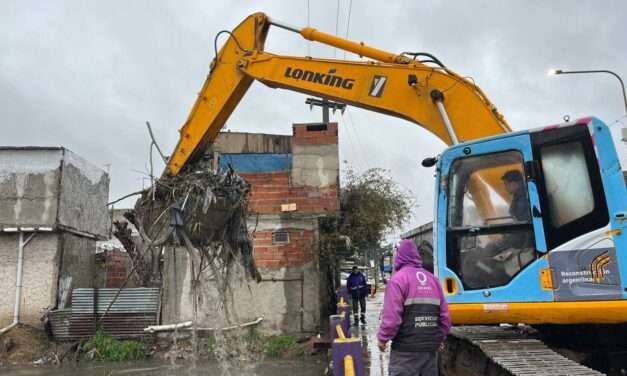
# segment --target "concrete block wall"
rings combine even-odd
[[[24,248],[24,253],[20,322],[41,328],[41,317],[47,310],[55,308],[59,303],[59,287],[68,282],[70,290],[77,287],[94,287],[96,239],[109,236],[109,217],[106,205],[108,200],[109,178],[106,173],[65,148],[59,147],[0,147],[0,287],[4,293],[0,295],[0,327],[12,323],[15,302],[18,256],[18,230],[23,232],[24,240],[35,234]]]
[[[0,147],[0,228],[27,227],[47,227],[83,233],[103,238],[107,236],[110,226],[108,213],[105,207],[108,200],[109,177],[103,170],[90,164],[80,157],[65,148],[55,147]]]
[[[59,266],[60,273],[59,274],[60,279],[71,277],[72,279],[71,288],[84,287],[94,287],[95,265],[96,240],[66,232],[59,232],[58,235],[60,240],[59,249],[61,256]]]
[[[41,233],[32,239],[24,249],[23,274],[23,282],[20,319],[23,323],[38,327],[42,325],[40,319],[47,309],[55,306],[56,300],[58,272],[58,265],[60,258],[59,246],[60,240],[57,233]],[[12,323],[15,303],[18,248],[18,234],[10,234],[6,233],[0,235],[0,285],[4,291],[0,296],[0,327],[4,327]]]
[[[294,134],[293,139],[293,147],[292,151],[293,155],[292,167],[290,172],[291,180],[292,187],[315,187],[319,189],[327,188],[332,189],[337,197],[337,187],[339,183],[339,165],[338,142],[338,134],[337,123],[331,123],[327,124],[293,124],[293,130]]]
[[[21,299],[20,322],[37,327],[43,327],[41,318],[48,309],[54,308],[57,304],[59,279],[72,278],[71,288],[80,287],[93,287],[95,247],[95,240],[77,236],[69,233],[51,232],[42,232],[36,234],[24,248],[23,275],[23,285]],[[17,272],[18,234],[14,233],[1,233],[0,238],[0,282],[3,292],[0,296],[0,328],[9,325],[13,320],[15,300]],[[24,239],[30,234],[24,233]]]
[[[164,282],[162,300],[162,323],[171,323],[196,320],[199,327],[219,327],[252,321],[260,317],[265,318],[258,328],[264,334],[311,332],[318,332],[320,324],[318,287],[319,279],[314,262],[309,262],[297,267],[264,269],[262,281],[258,283],[246,280],[242,267],[237,264],[231,272],[229,283],[230,287],[226,307],[222,304],[223,298],[219,296],[214,279],[207,272],[202,275],[197,303],[198,309],[196,316],[193,309],[193,297],[190,280],[191,266],[187,250],[181,246],[166,250],[164,261]]]

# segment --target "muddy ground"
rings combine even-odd
[[[181,373],[189,375],[243,375],[276,376],[296,374],[303,375],[321,375],[325,373],[328,363],[325,351],[316,351],[313,347],[313,340],[300,339],[291,351],[283,352],[274,358],[264,357],[259,348],[259,354],[249,354],[243,357],[233,357],[225,361],[218,361],[208,353],[207,338],[199,338],[195,347],[186,338],[179,338],[175,345],[164,339],[157,340],[149,339],[146,344],[149,355],[145,360],[112,363],[102,362],[85,359],[84,355],[77,351],[78,343],[56,343],[49,340],[44,331],[25,325],[21,325],[0,336],[0,375],[38,376],[59,375],[90,375],[94,374],[113,375],[121,374],[136,375],[177,375]]]
[[[3,368],[13,365],[33,364],[34,362],[41,363],[46,363],[63,357],[68,350],[69,345],[59,344],[50,341],[42,330],[37,329],[27,325],[19,325],[0,337],[0,367]]]

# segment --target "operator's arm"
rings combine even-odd
[[[378,340],[384,344],[393,339],[396,335],[401,325],[404,308],[404,303],[405,299],[402,289],[396,281],[392,280],[387,285],[385,289],[384,296],[383,313],[381,322],[378,333]]]

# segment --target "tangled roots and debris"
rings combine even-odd
[[[189,170],[176,176],[164,176],[157,180],[152,188],[144,193],[135,205],[134,213],[127,217],[137,228],[144,242],[148,242],[151,247],[167,244],[184,244],[190,252],[198,252],[192,257],[200,263],[195,267],[198,276],[206,268],[225,270],[235,261],[239,261],[246,268],[247,276],[258,281],[261,279],[253,258],[253,248],[246,224],[248,197],[251,186],[231,169],[215,174],[209,167],[198,170]]]

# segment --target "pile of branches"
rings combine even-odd
[[[136,270],[142,285],[153,285],[161,281],[160,264],[155,271],[154,257],[145,256],[156,252],[160,255],[165,245],[184,245],[190,254],[192,265],[192,278],[198,283],[201,274],[209,268],[215,274],[225,274],[233,262],[239,262],[244,266],[248,277],[260,281],[260,275],[255,265],[252,253],[252,241],[249,236],[246,222],[248,198],[251,186],[230,168],[217,174],[209,168],[201,168],[182,173],[176,176],[164,176],[157,180],[150,189],[144,192],[136,203],[134,210],[125,214],[126,219],[135,226],[140,236],[139,241],[130,240],[130,230],[124,224],[115,223],[115,235],[124,245],[136,264]]]

